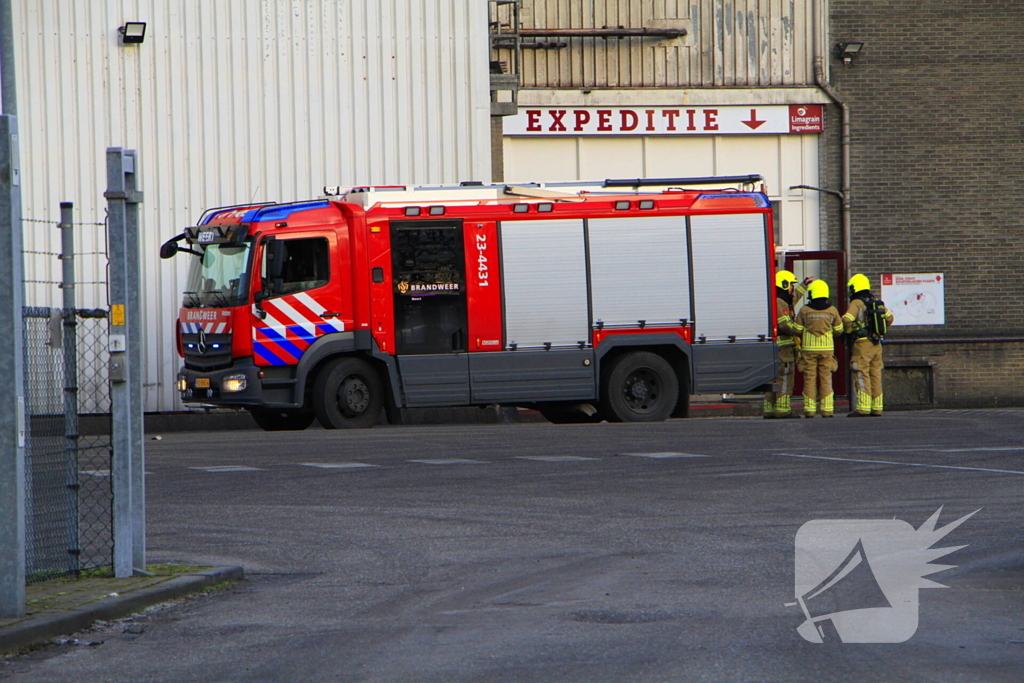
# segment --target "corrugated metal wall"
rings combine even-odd
[[[173,386],[179,362],[172,340],[187,260],[159,261],[158,244],[196,222],[204,208],[253,201],[286,201],[319,197],[323,185],[434,183],[490,179],[487,11],[478,0],[14,0],[24,208],[27,251],[59,252],[59,201],[74,201],[79,222],[103,223],[106,147],[138,149],[141,169],[143,249],[146,411],[180,409]],[[44,252],[28,256],[29,300],[32,305],[59,305],[60,262]],[[116,29],[127,21],[147,21],[146,41],[140,46],[121,46]],[[79,227],[81,253],[104,252],[103,232],[98,225]],[[79,259],[80,281],[104,281],[100,257]],[[98,284],[81,288],[78,305],[86,307],[102,301]]]
[[[522,0],[521,16],[523,28],[553,28],[652,27],[666,20],[683,20],[688,36],[668,40],[656,38],[548,38],[524,39],[524,43],[564,43],[566,47],[522,50],[521,87],[554,88],[663,88],[734,86],[745,87],[809,85],[813,83],[812,36],[812,0]],[[515,63],[507,49],[498,58],[509,64]],[[506,23],[511,12],[510,6],[500,10]]]

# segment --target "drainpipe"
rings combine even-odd
[[[828,81],[825,75],[824,63],[826,52],[824,45],[825,28],[821,22],[823,14],[822,10],[827,0],[817,0],[813,5],[814,58],[813,67],[815,82],[840,108],[842,113],[841,134],[841,198],[842,202],[841,221],[841,232],[842,250],[845,254],[848,271],[853,273],[851,247],[851,208],[850,185],[851,168],[850,153],[851,144],[849,107]]]

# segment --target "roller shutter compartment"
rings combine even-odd
[[[746,340],[770,339],[771,331],[768,276],[769,259],[765,229],[765,217],[761,214],[744,215],[692,216],[691,221],[693,276],[695,298],[696,338],[705,337],[707,341]]]
[[[507,221],[500,224],[502,267],[502,279],[506,345],[527,348],[576,346],[590,337],[586,277],[585,243],[582,220],[551,220],[547,221]]]
[[[638,217],[588,220],[588,231],[591,266],[592,300],[594,321],[609,326],[636,326],[641,319],[649,325],[667,324],[678,325],[682,319],[691,319],[689,265],[686,218],[682,216]]]

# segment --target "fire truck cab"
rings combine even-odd
[[[687,416],[690,394],[756,391],[776,376],[772,210],[757,175],[731,178],[610,180],[593,183],[502,185],[465,184],[454,187],[366,187],[330,192],[324,200],[213,209],[160,248],[163,259],[182,251],[192,259],[176,332],[178,352],[185,359],[176,382],[185,403],[245,407],[266,430],[304,429],[316,419],[326,428],[370,427],[379,421],[382,409],[397,423],[403,408],[502,404],[536,408],[552,422],[653,421]]]

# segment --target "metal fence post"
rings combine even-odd
[[[138,570],[145,571],[145,508],[141,344],[141,322],[138,205],[142,200],[142,192],[137,189],[136,172],[137,157],[134,150],[107,148],[107,190],[104,195],[108,199],[110,328],[110,359],[109,374],[111,386],[113,444],[112,482],[114,489],[114,567],[116,577],[130,577]]]
[[[0,293],[0,350],[0,376],[8,379],[8,390],[0,391],[0,618],[24,616],[25,607],[25,500],[25,433],[23,309],[24,298],[20,180],[17,117],[4,115],[0,119]]]
[[[73,203],[63,201],[60,205],[61,217],[62,304],[62,340],[64,367],[64,420],[66,448],[65,466],[67,479],[68,543],[69,571],[76,574],[80,569],[79,492],[79,430],[77,302],[75,280]]]

